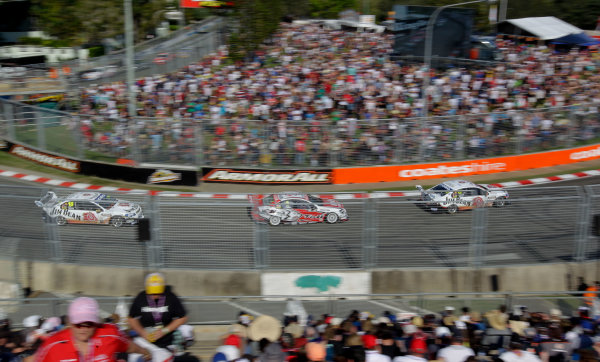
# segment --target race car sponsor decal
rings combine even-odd
[[[181,173],[176,173],[170,170],[162,169],[158,169],[153,172],[148,178],[147,184],[166,183],[181,180]]]
[[[475,197],[472,202],[472,206],[475,208],[479,208],[484,206],[484,201],[482,197]]]
[[[212,0],[181,0],[181,8],[193,8],[210,7],[214,8],[221,7],[230,7],[234,5],[234,1]]]
[[[86,221],[93,222],[97,222],[98,220],[94,213],[90,212],[83,214],[83,220]]]
[[[33,150],[23,146],[19,145],[13,145],[10,150],[9,153],[13,154],[20,157],[45,165],[57,168],[63,170],[71,172],[80,172],[80,163],[69,159],[58,156],[56,156]]]
[[[225,169],[212,169],[207,174],[202,177],[202,181],[209,182],[244,183],[269,184],[331,184],[331,171],[279,171],[271,172]]]

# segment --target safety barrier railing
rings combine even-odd
[[[346,119],[328,119],[305,121],[247,120],[238,119],[152,118],[137,117],[128,121],[105,115],[89,115],[61,112],[0,99],[2,127],[11,141],[72,157],[113,162],[122,157],[140,162],[207,167],[253,167],[270,169],[287,168],[326,168],[352,166],[387,165],[421,162],[442,162],[535,152],[600,142],[600,119],[592,104],[550,108],[439,117],[360,120]]]
[[[520,313],[522,305],[530,312],[550,314],[555,309],[565,318],[576,315],[578,307],[583,304],[580,292],[575,291],[534,292],[511,292],[464,293],[442,294],[428,293],[384,294],[364,294],[312,296],[297,295],[292,298],[284,295],[252,296],[181,296],[182,301],[188,312],[190,325],[223,325],[235,323],[240,312],[244,312],[254,317],[265,314],[281,319],[288,310],[288,304],[291,300],[297,313],[299,305],[308,314],[317,319],[324,314],[345,318],[354,310],[369,313],[374,320],[382,316],[387,312],[394,315],[400,313],[412,313],[417,315],[438,314],[448,306],[454,307],[457,312],[463,307],[468,307],[471,311],[483,314],[502,305],[507,307],[508,312]],[[78,295],[66,297],[44,297],[0,299],[0,306],[12,322],[13,327],[21,327],[24,318],[31,315],[38,315],[44,318],[66,315],[69,302]],[[102,317],[108,317],[117,311],[117,305],[122,304],[128,308],[133,299],[130,295],[121,297],[94,297],[99,301]]]

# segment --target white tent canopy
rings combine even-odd
[[[550,40],[559,38],[573,34],[580,34],[584,32],[583,30],[555,17],[550,16],[546,17],[534,17],[515,19],[508,19],[505,21],[515,26],[532,34],[542,40]]]

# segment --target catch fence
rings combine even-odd
[[[600,140],[600,117],[592,104],[574,106],[440,117],[359,120],[349,119],[326,119],[305,121],[273,120],[167,118],[148,118],[138,117],[129,121],[97,115],[93,116],[67,113],[0,99],[2,121],[0,125],[1,135],[11,141],[69,157],[110,162],[124,158],[143,163],[156,163],[202,167],[255,167],[263,169],[300,168],[324,168],[367,165],[387,165],[423,162],[443,162],[536,152],[596,143]]]
[[[598,259],[598,233],[594,223],[598,222],[600,185],[582,187],[570,186],[528,187],[509,189],[509,205],[503,207],[481,208],[452,215],[425,211],[417,197],[390,197],[375,193],[366,198],[355,198],[348,194],[334,194],[344,204],[349,216],[349,221],[332,224],[323,223],[271,226],[255,222],[249,218],[247,195],[232,195],[226,199],[163,196],[138,193],[120,194],[112,191],[111,196],[139,203],[150,222],[150,241],[139,242],[137,228],[128,226],[117,228],[106,225],[58,225],[42,221],[42,211],[33,203],[47,192],[44,188],[1,185],[0,190],[0,208],[6,210],[0,232],[0,247],[13,252],[3,257],[75,264],[160,269],[242,270],[367,270],[377,268],[471,268],[589,261]],[[56,189],[57,196],[65,196],[73,190]]]
[[[469,293],[440,294],[432,293],[347,295],[307,296],[298,295],[293,298],[294,312],[299,304],[310,315],[317,319],[324,314],[346,318],[353,310],[366,311],[376,320],[386,312],[390,313],[438,314],[447,306],[452,306],[458,311],[463,307],[469,307],[471,311],[483,313],[497,308],[501,305],[506,305],[509,311],[515,310],[520,312],[520,306],[526,306],[530,312],[549,313],[553,310],[558,310],[565,317],[575,316],[582,301],[577,292],[561,291],[557,292],[508,292],[504,293],[492,292],[483,294]],[[243,311],[255,317],[264,314],[282,319],[288,310],[289,296],[219,296],[203,297],[185,296],[181,298],[189,316],[189,325],[223,325],[235,323],[240,312]],[[12,321],[14,327],[22,327],[21,321],[26,317],[32,315],[39,315],[45,318],[66,315],[68,306],[74,296],[48,297],[0,299],[0,306]],[[128,309],[133,299],[130,295],[123,297],[95,297],[99,303],[102,317],[107,317],[116,312],[118,303],[124,303]]]

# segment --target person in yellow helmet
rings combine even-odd
[[[151,273],[146,276],[145,281],[145,290],[139,293],[134,300],[130,308],[128,321],[129,327],[140,336],[158,347],[167,349],[174,344],[174,337],[173,333],[179,327],[188,321],[187,313],[183,305],[178,296],[174,294],[166,284],[164,276],[160,273]]]

